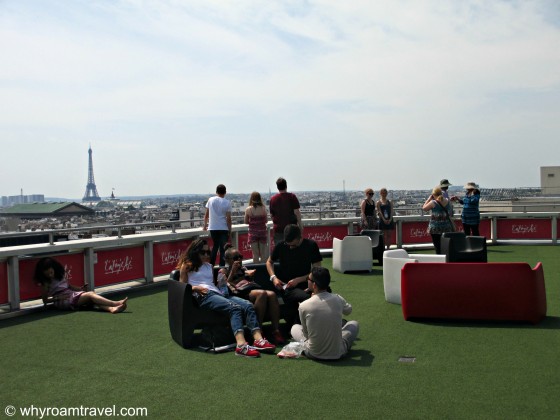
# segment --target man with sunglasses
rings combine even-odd
[[[300,304],[299,313],[301,324],[294,324],[291,330],[291,334],[294,339],[304,343],[304,352],[307,357],[319,360],[338,360],[348,353],[359,332],[359,325],[357,321],[351,321],[345,322],[341,316],[352,313],[352,306],[341,296],[329,292],[330,274],[326,268],[320,267],[314,267],[309,277],[313,294],[311,298]]]
[[[312,267],[317,267],[321,265],[322,258],[317,243],[310,239],[302,238],[302,234],[298,225],[290,224],[285,227],[284,232],[284,241],[280,242],[274,249],[266,264],[270,279],[273,283],[277,291],[282,297],[285,303],[292,307],[292,314],[291,319],[287,322],[296,322],[298,316],[297,309],[297,305],[310,297],[308,290],[308,276],[311,271]],[[274,263],[279,262],[279,272],[275,273]]]

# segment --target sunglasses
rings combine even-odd
[[[371,193],[366,194],[369,196],[373,196],[375,194]]]
[[[237,261],[237,260],[241,260],[243,259],[242,255],[235,255],[237,256],[233,256],[232,259],[232,260]]]
[[[211,251],[209,250],[202,250],[198,253],[201,255],[211,255]]]

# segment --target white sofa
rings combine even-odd
[[[388,250],[384,252],[383,259],[383,278],[385,297],[386,301],[390,303],[401,304],[401,268],[407,263],[438,262],[446,262],[446,255],[422,254],[409,254],[403,249],[398,249],[396,250]]]
[[[372,244],[371,239],[367,236],[346,236],[341,240],[337,238],[333,238],[333,270],[343,273],[347,271],[366,271],[370,272],[372,269]]]

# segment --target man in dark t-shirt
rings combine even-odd
[[[270,201],[270,213],[273,221],[274,239],[275,246],[284,240],[284,230],[287,225],[292,224],[297,224],[303,231],[301,220],[300,205],[296,196],[292,193],[287,192],[287,181],[283,178],[280,177],[276,182],[279,193],[273,196]]]
[[[267,268],[270,278],[279,294],[288,305],[292,306],[292,317],[294,322],[298,320],[297,304],[311,297],[308,291],[308,277],[311,271],[312,267],[321,266],[322,258],[317,243],[310,239],[303,239],[300,227],[294,224],[289,224],[284,231],[284,241],[280,242],[274,249],[271,256],[267,259]],[[275,261],[279,263],[279,268],[278,273],[275,273],[274,266]]]

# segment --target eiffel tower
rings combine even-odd
[[[88,151],[89,156],[88,175],[88,182],[86,188],[85,194],[81,202],[95,202],[101,200],[97,191],[97,188],[95,184],[93,170],[92,153],[91,144]]]

